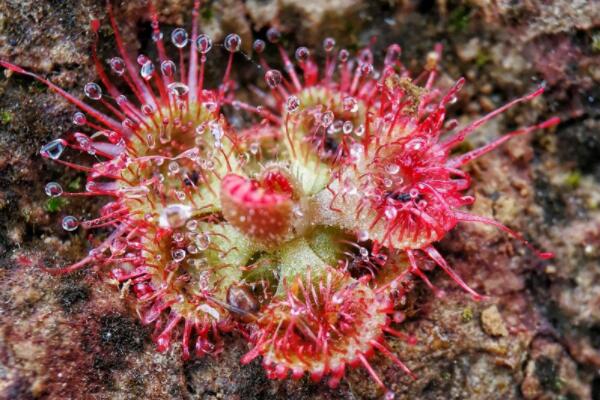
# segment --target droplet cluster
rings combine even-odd
[[[369,47],[354,53],[338,48],[333,38],[324,39],[322,49],[296,48],[291,57],[281,44],[281,33],[273,27],[251,45],[263,81],[257,82],[255,103],[240,101],[235,93],[233,59],[246,48],[239,35],[231,32],[219,45],[198,29],[199,0],[194,2],[192,30],[177,28],[163,34],[152,5],[152,36],[157,59],[141,54],[132,60],[121,37],[109,4],[109,14],[118,53],[103,62],[91,48],[99,79],[83,86],[83,100],[62,90],[50,81],[2,60],[0,66],[37,79],[79,108],[72,118],[75,132],[41,146],[41,156],[88,174],[84,193],[66,192],[59,182],[47,182],[44,191],[49,197],[98,195],[109,199],[94,220],[65,215],[60,223],[65,231],[97,230],[100,243],[81,260],[67,267],[46,269],[53,273],[66,273],[92,265],[129,294],[143,323],[156,325],[155,342],[159,351],[171,349],[174,337],[184,359],[223,351],[222,335],[241,331],[250,344],[242,363],[261,357],[268,377],[279,379],[308,375],[315,381],[325,379],[336,388],[349,366],[363,365],[388,398],[394,397],[369,361],[376,350],[410,375],[410,371],[385,342],[390,335],[414,344],[413,338],[401,331],[403,301],[420,278],[437,295],[444,293],[432,284],[421,266],[429,258],[477,300],[483,297],[458,276],[433,246],[461,221],[488,223],[525,242],[520,235],[492,219],[463,211],[475,199],[467,193],[472,181],[461,167],[518,135],[557,124],[556,118],[508,133],[490,144],[457,156],[451,151],[484,123],[515,104],[538,97],[541,88],[459,129],[455,121],[445,121],[447,107],[456,102],[463,78],[451,87],[436,87],[441,47],[433,49],[424,72],[415,76],[401,63],[401,47],[391,44],[380,63]],[[206,83],[207,57],[221,48],[227,60],[222,81],[213,87]],[[225,117],[224,109],[254,121],[241,128]],[[281,65],[270,65],[263,56],[270,45],[281,54]],[[66,155],[74,150],[88,155],[91,162],[77,165]],[[100,23],[94,21],[91,28],[96,35]]]

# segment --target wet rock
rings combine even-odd
[[[508,332],[500,314],[497,307],[494,305],[482,311],[481,316],[481,321],[483,329],[488,335],[493,336],[507,336]]]
[[[525,369],[525,377],[521,386],[522,393],[525,399],[551,399],[563,396],[566,398],[575,398],[586,399],[590,398],[590,388],[582,384],[578,376],[575,363],[568,356],[568,355],[560,345],[546,339],[541,338],[535,340],[532,345],[531,358],[527,363]]]

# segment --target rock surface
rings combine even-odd
[[[527,235],[537,244],[556,253],[554,260],[542,263],[521,246],[494,229],[477,225],[461,225],[440,244],[443,252],[472,287],[490,296],[485,302],[474,302],[441,273],[430,274],[447,295],[439,300],[423,287],[414,292],[405,329],[420,340],[415,346],[392,340],[392,346],[418,377],[414,382],[385,359],[375,359],[374,366],[401,399],[600,399],[600,219],[600,9],[594,1],[576,0],[510,2],[390,1],[340,0],[329,2],[313,0],[209,0],[202,11],[202,25],[217,39],[231,30],[240,33],[246,45],[272,25],[282,30],[287,48],[303,45],[318,47],[326,34],[352,49],[366,44],[375,35],[374,51],[380,56],[387,43],[400,42],[405,63],[417,69],[436,41],[445,46],[442,80],[466,76],[468,83],[453,111],[461,121],[470,120],[544,82],[549,87],[546,96],[503,115],[474,137],[472,145],[487,141],[512,127],[556,114],[564,120],[555,133],[519,138],[470,167],[474,177],[475,213],[492,216]],[[217,357],[182,363],[177,349],[162,355],[155,351],[148,328],[141,326],[125,298],[91,270],[64,277],[53,277],[39,270],[39,265],[67,264],[88,251],[84,234],[65,234],[59,224],[66,211],[78,215],[92,214],[99,204],[91,200],[49,203],[42,190],[47,181],[60,180],[75,191],[83,185],[84,176],[41,160],[37,153],[41,144],[69,131],[73,107],[30,79],[4,74],[0,79],[0,399],[133,399],[374,399],[383,395],[362,370],[351,371],[337,391],[307,381],[268,381],[257,361],[245,367],[237,362],[247,347],[231,336],[225,352]],[[47,76],[73,93],[81,93],[83,84],[95,78],[90,56],[90,17],[103,19],[101,53],[108,58],[113,52],[103,1],[0,0],[0,56]],[[117,3],[118,20],[131,51],[151,47],[148,17],[142,0]],[[165,30],[190,23],[191,0],[157,0]],[[240,82],[257,74],[253,63],[239,62]]]

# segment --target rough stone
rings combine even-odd
[[[496,337],[499,336],[507,336],[508,332],[496,305],[492,305],[481,312],[481,321],[483,329],[488,335]]]

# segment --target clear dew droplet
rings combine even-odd
[[[93,143],[88,136],[80,132],[77,132],[73,135],[81,149],[92,155],[96,153],[96,149],[93,147]]]
[[[122,138],[121,134],[115,131],[108,131],[107,134],[108,140],[113,144],[117,144],[120,140],[121,142]]]
[[[369,238],[369,232],[366,230],[360,230],[359,232],[358,230],[357,237],[358,241],[359,241],[363,242],[368,240]]]
[[[215,164],[213,160],[205,160],[204,167],[206,169],[210,171],[211,171],[215,168]]]
[[[347,135],[351,133],[352,133],[354,127],[352,121],[345,121],[343,124],[342,128],[342,132]]]
[[[128,103],[128,101],[127,97],[123,95],[119,95],[116,99],[116,103],[120,106],[122,106],[127,103]]]
[[[259,152],[260,146],[257,142],[254,142],[250,144],[249,149],[250,153],[254,155],[255,155]]]
[[[343,110],[347,112],[354,113],[358,111],[358,103],[357,99],[351,96],[347,96],[342,99],[342,104]]]
[[[154,42],[158,42],[158,41],[162,40],[163,36],[163,33],[159,31],[154,31],[156,32],[153,32],[151,37]]]
[[[363,48],[360,52],[358,57],[361,64],[369,63],[372,64],[373,62],[373,55],[372,51],[368,48]]]
[[[46,184],[45,188],[45,192],[47,196],[52,197],[58,197],[62,195],[63,194],[63,190],[60,184],[56,182],[50,182]]]
[[[73,114],[72,121],[75,125],[82,126],[86,124],[87,123],[87,119],[85,115],[81,112],[76,112]]]
[[[343,294],[338,292],[339,293],[335,293],[332,297],[332,300],[333,304],[339,305],[340,304],[344,301],[344,297]]]
[[[216,102],[212,101],[207,101],[203,103],[203,105],[206,109],[208,112],[212,113],[216,111],[218,107],[218,105]]]
[[[197,248],[201,251],[207,250],[210,244],[210,238],[205,232],[204,234],[198,235],[196,240],[196,244]]]
[[[357,126],[354,133],[357,137],[360,137],[364,135],[365,129],[364,125],[362,124],[361,124]]]
[[[354,161],[359,161],[362,156],[364,152],[364,146],[358,143],[356,143],[350,146],[350,155]]]
[[[327,130],[327,133],[330,135],[334,135],[339,132],[342,131],[343,125],[343,121],[341,120],[336,120],[331,124]]]
[[[262,40],[260,39],[258,39],[254,41],[253,46],[252,46],[254,51],[259,54],[263,53],[266,47],[266,43]]]
[[[172,259],[176,262],[180,262],[184,260],[186,256],[186,251],[182,249],[177,249],[172,252]]]
[[[146,55],[143,54],[139,54],[136,60],[139,65],[142,66],[147,62],[151,61],[150,60]]]
[[[166,60],[162,61],[160,69],[161,69],[161,73],[166,77],[172,78],[174,75],[176,71],[176,67],[175,63],[171,60]]]
[[[266,84],[272,89],[273,89],[280,85],[282,80],[282,76],[281,72],[275,69],[270,69],[272,70],[267,71],[264,76]]]
[[[166,228],[178,228],[184,225],[191,216],[191,209],[189,206],[182,204],[170,204],[164,208],[161,212],[159,216],[159,226]]]
[[[195,129],[196,134],[199,135],[203,135],[206,130],[207,125],[206,122],[202,122],[204,123],[199,124]]]
[[[175,47],[180,48],[180,49],[186,46],[188,42],[188,35],[184,28],[177,28],[171,32],[171,40]]]
[[[67,231],[73,231],[77,229],[79,225],[79,222],[77,218],[73,216],[65,216],[62,221],[62,228]]]
[[[62,154],[65,148],[65,144],[64,140],[60,139],[56,139],[46,144],[41,148],[40,153],[42,157],[49,158],[55,160],[59,158]]]
[[[241,40],[240,36],[234,33],[230,33],[232,34],[227,35],[224,41],[224,46],[227,51],[232,52],[238,52],[241,46]]]
[[[135,122],[128,118],[126,118],[121,122],[122,126],[123,126],[130,129],[135,129],[137,126]]]
[[[359,250],[359,254],[364,258],[368,258],[369,254],[369,250],[364,247],[360,247]]]
[[[334,38],[329,37],[327,38],[325,38],[323,42],[323,47],[326,52],[331,52],[335,46],[336,43]]]
[[[340,62],[344,62],[348,61],[350,55],[347,49],[342,49],[339,51],[338,58]]]
[[[387,49],[384,61],[384,65],[394,65],[398,59],[400,55],[401,51],[401,47],[397,44],[392,44]]]
[[[190,231],[195,231],[198,227],[198,222],[195,220],[189,220],[186,224],[186,228]]]
[[[141,77],[145,80],[150,80],[155,70],[154,64],[150,61],[146,61],[142,66],[140,70],[140,73]]]
[[[304,61],[308,60],[310,53],[307,47],[300,47],[296,49],[295,53],[295,57],[298,62],[306,62]]]
[[[119,57],[112,57],[109,62],[112,72],[119,76],[123,75],[126,67],[123,59]]]
[[[321,115],[321,119],[320,121],[322,126],[326,128],[332,124],[334,120],[334,113],[331,111],[327,111]]]
[[[354,196],[358,194],[358,192],[357,188],[352,182],[348,181],[344,183],[344,191],[345,195],[352,196]]]
[[[168,169],[171,174],[175,174],[179,172],[180,168],[178,163],[175,161],[171,161],[168,165]]]
[[[155,110],[154,106],[153,106],[149,104],[144,104],[141,106],[141,110],[144,115],[149,116],[153,115],[156,110]]]
[[[373,71],[373,65],[370,63],[363,63],[360,68],[362,74],[365,75],[370,75]]]
[[[278,43],[281,37],[281,34],[279,30],[273,27],[271,29],[270,27],[266,34],[267,40],[271,43]]]
[[[97,84],[93,82],[88,82],[84,87],[84,92],[87,97],[93,100],[100,100],[102,97],[102,91],[101,87]]]
[[[222,127],[218,122],[212,121],[209,125],[210,132],[216,142],[220,142],[224,135],[224,132]]]
[[[286,102],[286,108],[289,113],[292,113],[297,112],[300,106],[300,101],[298,97],[294,95],[290,95],[292,96],[289,96]]]
[[[400,170],[400,168],[397,164],[393,163],[392,163],[385,165],[385,171],[389,174],[393,175],[397,174]]]
[[[445,124],[445,129],[449,131],[450,131],[456,128],[459,124],[458,120],[456,119],[449,119]]]
[[[304,216],[304,213],[301,206],[299,205],[294,205],[293,209],[292,210],[293,214],[297,217],[300,218]]]
[[[205,34],[200,34],[196,40],[196,43],[198,51],[202,54],[206,54],[211,50],[213,45],[212,40],[209,36]]]
[[[176,97],[182,97],[186,95],[189,91],[189,87],[186,85],[180,82],[172,82],[167,86],[169,93]]]
[[[397,211],[395,207],[390,205],[391,206],[386,206],[384,212],[385,218],[389,221],[391,221],[395,219],[397,215]]]
[[[404,147],[408,150],[417,151],[421,150],[424,146],[426,142],[422,139],[418,138],[410,141]]]

